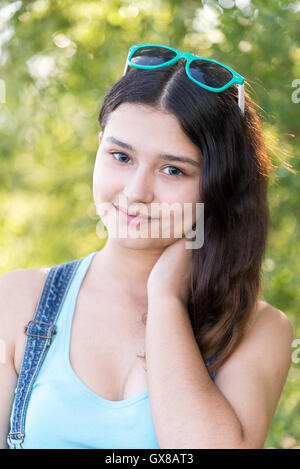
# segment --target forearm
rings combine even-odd
[[[242,443],[242,428],[239,420],[229,402],[210,378],[194,336],[186,307],[176,298],[153,298],[148,298],[148,311],[146,333],[146,350],[149,394],[153,420],[160,448],[238,448]]]

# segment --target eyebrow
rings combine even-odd
[[[169,154],[158,154],[158,159],[162,160],[180,162],[184,163],[188,163],[198,168],[201,168],[201,164],[196,161],[188,157],[184,156],[177,156]],[[106,141],[108,141],[117,145],[133,152],[135,152],[136,151],[133,146],[127,143],[121,141],[112,136],[106,139]]]

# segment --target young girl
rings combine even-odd
[[[269,216],[267,201],[267,187],[271,164],[265,150],[259,121],[251,97],[243,91],[243,78],[227,66],[159,45],[130,48],[123,77],[106,93],[99,115],[101,129],[93,179],[94,202],[108,232],[105,247],[78,260],[45,269],[19,269],[0,276],[1,339],[5,344],[5,357],[0,365],[0,433],[3,448],[263,448],[290,367],[293,335],[291,324],[284,313],[259,299],[261,288],[261,267],[266,245]],[[187,245],[187,231],[182,228],[178,237],[173,233],[181,220],[197,235],[202,226],[197,215],[198,206],[204,206],[203,242]],[[41,333],[55,309],[56,316],[48,332]],[[56,284],[49,277],[59,272],[66,279]],[[162,227],[166,224],[172,228],[169,236],[162,236]],[[174,212],[163,210],[164,205],[175,207]],[[43,356],[38,355],[45,344],[49,346]],[[136,235],[143,228],[147,236]],[[153,236],[156,227],[160,235]]]

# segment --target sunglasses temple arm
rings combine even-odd
[[[122,77],[123,76],[127,73],[129,67],[128,60],[130,53],[130,52],[129,50],[125,65],[123,73]]]
[[[243,116],[244,114],[244,82],[242,85],[238,84],[238,104],[241,110]]]

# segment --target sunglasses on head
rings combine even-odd
[[[186,74],[195,83],[203,88],[213,92],[222,92],[232,85],[236,83],[238,87],[238,104],[244,116],[244,78],[242,76],[226,65],[214,60],[196,56],[187,52],[183,52],[167,46],[155,44],[139,44],[130,47],[125,66],[123,76],[127,73],[130,66],[142,69],[155,69],[176,64],[181,59],[186,59]]]

